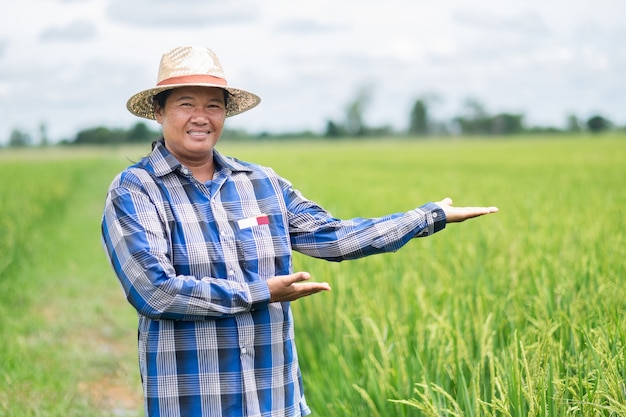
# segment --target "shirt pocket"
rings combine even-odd
[[[286,225],[286,220],[281,212],[276,213],[261,213],[235,221],[233,227],[236,239],[240,264],[244,272],[244,276],[256,276],[266,279],[272,276],[287,274],[290,270],[291,247]]]

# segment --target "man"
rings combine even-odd
[[[447,222],[457,222],[497,211],[495,207],[453,207],[450,199],[424,205],[416,209],[379,218],[339,220],[304,196],[269,168],[223,156],[214,148],[223,130],[225,118],[253,108],[261,101],[256,95],[227,85],[218,57],[205,47],[178,47],[162,55],[157,86],[131,96],[126,107],[135,115],[155,120],[162,126],[163,138],[155,144],[150,155],[119,174],[108,189],[101,230],[106,251],[128,299],[139,314],[139,359],[147,416],[302,416],[311,413],[305,401],[295,345],[290,301],[331,289],[327,283],[309,282],[309,273],[292,271],[292,250],[323,259],[337,261],[397,250],[413,238],[430,235],[444,228]]]

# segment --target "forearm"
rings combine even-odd
[[[188,270],[182,273],[177,270],[172,261],[173,251],[160,217],[152,204],[142,194],[126,192],[122,190],[113,198],[108,198],[105,205],[102,227],[103,244],[112,266],[125,292],[127,299],[140,314],[155,319],[192,320],[217,318],[249,311],[255,308],[261,308],[269,303],[270,295],[266,283],[262,281],[249,283],[241,279],[229,279],[225,276],[212,276],[215,272],[208,263],[205,268],[205,275],[196,275]]]
[[[107,248],[113,267],[129,302],[140,314],[153,319],[188,320],[199,320],[220,318],[266,307],[270,297],[266,282],[261,281],[250,284],[212,277],[199,277],[176,275],[172,269],[157,262],[144,262],[151,257],[145,254],[131,256],[124,259],[114,252],[109,252]]]
[[[313,219],[306,227],[301,227],[292,232],[292,244],[294,249],[308,255],[333,261],[338,261],[358,258],[380,253],[397,251],[414,237],[422,237],[431,235],[444,228],[446,224],[445,212],[437,204],[428,203],[416,209],[403,213],[398,213],[379,218],[359,218],[348,220],[340,220],[326,217],[322,212],[308,215]]]

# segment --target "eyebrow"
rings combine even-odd
[[[188,95],[184,95],[174,99],[175,102],[186,100],[192,100],[197,99],[196,97]],[[209,99],[210,102],[215,102],[224,103],[224,100],[219,97],[214,97]]]

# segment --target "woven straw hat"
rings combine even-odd
[[[210,48],[195,46],[185,46],[175,48],[163,54],[160,63],[156,87],[144,90],[132,96],[127,103],[128,110],[135,115],[147,119],[155,120],[153,97],[163,91],[180,87],[191,86],[217,87],[228,91],[229,95],[227,102],[226,117],[232,116],[251,109],[260,103],[260,98],[256,95],[244,90],[227,86],[227,82],[221,65],[215,53]]]

